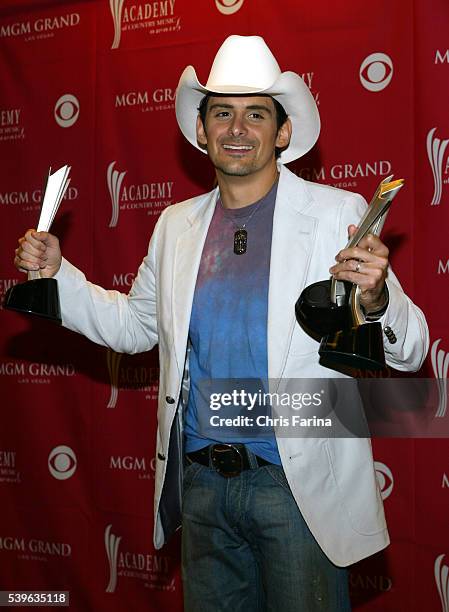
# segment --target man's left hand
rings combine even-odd
[[[329,271],[338,281],[349,281],[359,286],[361,292],[360,303],[364,308],[366,313],[378,311],[384,306],[386,301],[385,280],[389,263],[388,260],[389,250],[379,238],[372,234],[368,234],[359,242],[358,246],[341,250],[336,257],[337,264],[331,267]],[[358,226],[350,225],[348,231],[350,238],[356,231]]]

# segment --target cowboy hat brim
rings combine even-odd
[[[290,144],[281,153],[279,161],[284,164],[299,158],[309,151],[317,141],[320,130],[320,117],[315,101],[309,89],[299,75],[290,71],[282,73],[270,87],[263,89],[255,87],[238,85],[238,86],[227,85],[212,89],[207,88],[200,83],[193,66],[187,66],[181,76],[177,90],[175,107],[178,124],[183,134],[190,143],[201,151],[206,152],[197,142],[196,125],[199,104],[204,96],[208,94],[251,95],[257,94],[270,96],[276,99],[284,108],[292,123],[292,133]]]

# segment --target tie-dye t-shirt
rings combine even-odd
[[[273,217],[277,188],[277,180],[269,193],[256,203],[239,209],[225,209],[219,200],[216,206],[204,246],[195,289],[189,332],[191,346],[189,363],[190,379],[190,390],[185,425],[186,451],[191,452],[217,442],[241,442],[248,445],[254,453],[273,463],[281,463],[273,430],[264,430],[264,435],[257,435],[252,431],[241,427],[241,435],[229,440],[229,429],[224,436],[218,426],[205,432],[203,425],[212,416],[209,392],[217,379],[252,379],[251,390],[265,388],[268,376],[267,331],[268,294]],[[234,232],[245,224],[247,233],[247,252],[240,255],[234,253]],[[209,388],[204,381],[211,381]]]

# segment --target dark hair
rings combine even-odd
[[[277,131],[281,128],[285,122],[287,120],[288,116],[284,108],[276,99],[268,95],[264,97],[270,97],[273,101],[276,113]],[[208,102],[212,94],[206,94],[202,99],[200,103],[198,108],[198,112],[204,127],[205,127],[205,121],[207,112]],[[278,147],[275,147],[275,158],[278,159],[282,151],[282,149]],[[214,97],[226,97],[230,94],[213,94]]]

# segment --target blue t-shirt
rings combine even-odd
[[[191,346],[189,363],[190,381],[190,391],[185,424],[186,452],[192,452],[213,443],[224,442],[244,443],[256,454],[273,463],[281,464],[274,432],[265,428],[263,436],[247,427],[236,428],[236,436],[229,439],[229,428],[225,431],[219,427],[205,427],[213,413],[210,408],[210,391],[214,389],[214,381],[252,379],[247,385],[251,391],[266,389],[268,376],[267,337],[268,293],[273,216],[278,181],[259,202],[239,209],[225,209],[219,200],[216,206],[204,246],[194,294],[189,332]],[[247,234],[247,251],[240,255],[234,253],[234,233],[245,224]],[[222,391],[224,386],[218,384],[216,389]],[[244,410],[239,413],[253,414]]]

